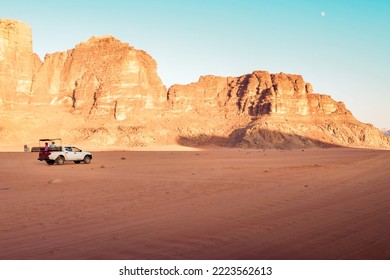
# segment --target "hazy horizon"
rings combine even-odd
[[[36,1],[16,0],[1,4],[0,18],[21,20],[31,27],[33,35],[33,50],[43,59],[45,54],[70,49],[93,36],[110,35],[150,54],[157,62],[159,75],[166,86],[196,82],[201,75],[240,76],[258,70],[264,70],[274,73],[282,72],[302,75],[305,81],[312,84],[315,92],[331,95],[336,101],[343,101],[358,120],[372,124],[379,128],[390,128],[390,86],[388,82],[390,58],[388,54],[390,47],[390,3],[385,1],[302,1],[257,1],[213,0],[205,2],[172,0],[124,1],[115,0],[94,2],[90,1]]]

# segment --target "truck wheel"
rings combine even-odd
[[[59,165],[63,165],[65,161],[64,157],[60,156],[58,158],[57,156],[56,163]]]
[[[89,156],[85,156],[84,160],[83,160],[85,164],[89,164],[91,161],[91,157]]]
[[[53,160],[48,160],[45,162],[49,165],[52,165],[56,162]]]

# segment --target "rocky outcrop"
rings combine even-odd
[[[342,102],[335,101],[328,95],[313,93],[312,85],[304,81],[302,76],[282,73],[272,74],[265,71],[258,71],[237,77],[201,76],[197,82],[186,85],[174,85],[167,91],[157,73],[157,64],[150,55],[110,36],[93,37],[69,50],[46,55],[43,62],[32,51],[31,30],[25,23],[9,20],[0,20],[0,143],[14,142],[33,143],[40,137],[62,137],[68,143],[79,143],[87,147],[92,145],[96,148],[142,146],[153,144],[213,145],[276,148],[289,148],[319,146],[342,146],[390,148],[390,138],[371,125],[363,124],[355,119]]]
[[[287,114],[300,115],[331,114],[336,113],[340,114],[349,113],[342,102],[336,102],[329,95],[313,94],[311,84],[304,82],[302,76],[298,75],[290,75],[282,73],[276,74],[271,74],[265,71],[256,71],[252,73],[235,78],[231,77],[201,76],[197,83],[192,83],[188,85],[175,85],[170,88],[168,92],[168,98],[171,108],[177,111],[186,111],[208,107],[228,107],[238,113],[247,114],[251,116],[259,116],[269,114],[289,115]]]
[[[124,120],[129,113],[145,109],[160,109],[165,101],[166,91],[158,75],[156,62],[144,51],[137,50],[127,44],[123,43],[111,36],[93,37],[86,42],[81,43],[72,50],[46,55],[44,62],[35,75],[31,93],[32,97],[32,103],[48,103],[67,107],[77,113],[87,116],[92,115],[111,116],[118,120]]]
[[[14,20],[6,20],[0,19],[0,104],[6,107],[12,108],[15,104],[28,103],[32,81],[33,72],[37,57],[33,55],[32,48],[32,35],[30,27],[26,24],[22,22]]]
[[[314,93],[311,84],[304,82],[302,76],[281,73],[277,74],[271,74],[265,71],[257,71],[238,77],[224,77],[206,76],[200,77],[198,82],[185,85],[173,85],[168,92],[168,100],[172,109],[181,114],[192,112],[196,114],[208,113],[217,111],[223,112],[228,123],[239,115],[252,118],[246,124],[232,130],[224,139],[220,137],[208,137],[202,132],[197,136],[182,135],[180,142],[191,143],[191,136],[194,145],[216,141],[229,146],[237,146],[271,148],[297,148],[315,146],[328,147],[341,146],[390,148],[390,140],[372,125],[364,124],[355,119],[344,103],[335,101],[328,95]],[[226,111],[234,114],[227,115]]]
[[[32,51],[32,36],[30,27],[26,24],[16,20],[0,20],[0,105],[12,108],[15,104],[46,105],[58,106],[86,117],[91,116],[104,116],[121,120],[125,120],[128,114],[136,113],[141,110],[160,109],[165,106],[166,90],[157,73],[157,65],[153,58],[146,53],[118,40],[111,36],[93,37],[86,42],[81,43],[71,50],[46,55],[43,63]]]

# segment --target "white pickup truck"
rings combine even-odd
[[[63,146],[60,137],[55,139],[40,139],[39,154],[38,160],[45,161],[48,165],[52,165],[55,163],[61,165],[65,163],[65,161],[72,161],[77,164],[82,162],[86,164],[90,163],[92,159],[92,153],[84,151],[76,147],[72,146]],[[59,140],[61,144],[58,146],[55,144]],[[46,143],[42,146],[41,143]],[[49,147],[49,142],[51,144]]]

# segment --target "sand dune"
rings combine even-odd
[[[355,149],[263,150],[222,149],[182,151],[151,151],[95,152],[91,165],[69,163],[62,166],[49,166],[36,160],[36,153],[0,153],[0,259],[390,259],[390,152],[386,151]]]

